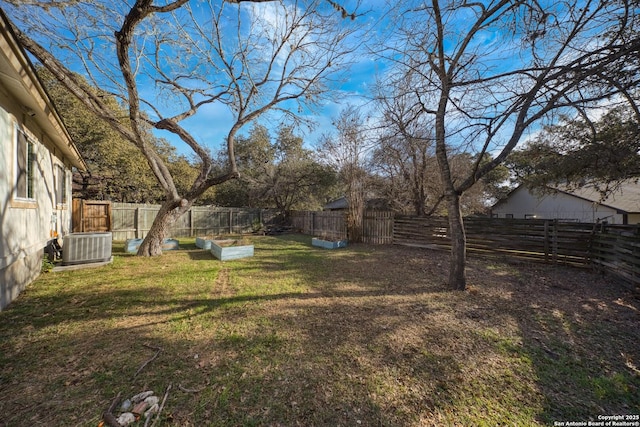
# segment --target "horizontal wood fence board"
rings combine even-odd
[[[601,224],[565,222],[550,220],[522,220],[510,219],[466,218],[464,222],[468,252],[486,255],[492,253],[513,258],[544,261],[579,266],[593,266],[606,267],[609,273],[636,284],[640,284],[640,225],[628,226]],[[394,222],[392,244],[442,249],[449,249],[448,224],[445,218],[420,218],[397,215]]]
[[[638,269],[633,266],[629,265],[625,265],[620,263],[616,261],[611,262],[605,261],[601,259],[595,259],[594,264],[601,268],[605,269],[607,271],[612,272],[617,276],[623,278],[625,281],[636,284],[640,283],[640,273]]]

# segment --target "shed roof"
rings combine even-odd
[[[388,200],[383,198],[370,198],[365,201],[365,208],[372,210],[390,210],[390,204]],[[324,205],[323,210],[344,210],[348,209],[349,203],[346,197],[343,196]]]
[[[343,196],[328,203],[323,206],[324,210],[328,210],[347,209],[348,207],[348,203],[347,198]]]

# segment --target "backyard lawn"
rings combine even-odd
[[[446,287],[448,254],[409,247],[352,245],[345,249],[327,250],[312,247],[310,236],[288,235],[277,237],[254,237],[255,257],[223,262],[181,238],[181,250],[167,252],[161,257],[143,259],[124,253],[122,244],[114,246],[114,263],[101,268],[43,274],[0,315],[0,426],[97,426],[118,393],[124,398],[149,389],[167,399],[155,426],[445,426],[552,425],[557,422],[598,420],[599,416],[640,414],[640,293],[587,270],[469,257],[467,292],[451,292]]]

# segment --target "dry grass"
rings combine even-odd
[[[558,421],[585,421],[601,415],[640,414],[640,301],[638,293],[586,271],[535,264],[511,264],[476,258],[469,259],[469,291],[452,293],[445,285],[448,256],[439,252],[399,247],[352,246],[334,251],[312,248],[306,236],[254,238],[256,257],[223,263],[193,246],[152,259],[142,259],[118,252],[114,264],[95,270],[44,274],[0,316],[0,426],[96,426],[115,394],[132,395],[149,387],[161,395],[169,384],[174,384],[160,424],[187,426],[326,426],[546,425]],[[143,344],[161,347],[163,352],[133,379],[134,372],[155,353]],[[200,392],[184,393],[177,385]]]

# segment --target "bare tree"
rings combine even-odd
[[[449,283],[454,289],[465,290],[466,239],[460,203],[461,195],[497,166],[501,164],[527,132],[556,113],[573,114],[587,117],[589,108],[602,106],[602,101],[637,103],[631,91],[640,83],[638,68],[640,41],[637,34],[638,10],[635,0],[575,0],[553,1],[496,0],[484,1],[450,0],[430,0],[424,3],[413,4],[402,12],[389,57],[398,63],[400,77],[410,70],[422,78],[413,85],[417,105],[433,122],[436,157],[445,193],[452,244]],[[465,177],[456,180],[452,172],[453,153],[471,152],[477,162]],[[492,160],[486,161],[485,153],[494,153]]]
[[[415,95],[411,89],[416,76],[410,71],[396,82],[378,84],[376,97],[381,116],[378,140],[371,159],[373,168],[385,179],[384,192],[396,210],[406,211],[410,208],[416,216],[430,215],[439,205],[442,198],[440,180],[438,174],[434,148],[435,144],[433,135],[429,128],[428,118],[424,115]]]
[[[148,256],[160,254],[162,241],[172,223],[191,207],[193,202],[209,188],[238,176],[234,153],[234,139],[242,127],[271,111],[278,110],[286,115],[313,104],[326,92],[330,77],[345,64],[351,48],[347,43],[357,21],[342,18],[346,11],[332,2],[317,0],[284,2],[257,0],[201,1],[176,0],[167,2],[140,0],[134,2],[72,1],[49,2],[9,1],[8,13],[17,24],[14,30],[23,46],[89,109],[109,124],[142,152],[167,197],[137,254]],[[178,138],[193,150],[201,169],[188,190],[180,194],[168,167],[148,140],[151,131],[165,131]],[[197,140],[184,120],[207,120],[207,112],[222,107],[231,112],[232,120],[226,123],[212,122],[211,126],[225,129],[228,165],[222,173],[215,174],[212,144]],[[81,72],[92,85],[119,98],[128,112],[128,117],[123,118],[92,90],[77,79],[72,71]]]
[[[337,170],[348,204],[347,227],[349,240],[359,242],[362,238],[362,227],[368,181],[368,152],[371,147],[366,135],[365,119],[355,106],[348,106],[342,110],[337,118],[333,122],[336,132],[332,134],[324,134],[320,141],[320,157]]]

